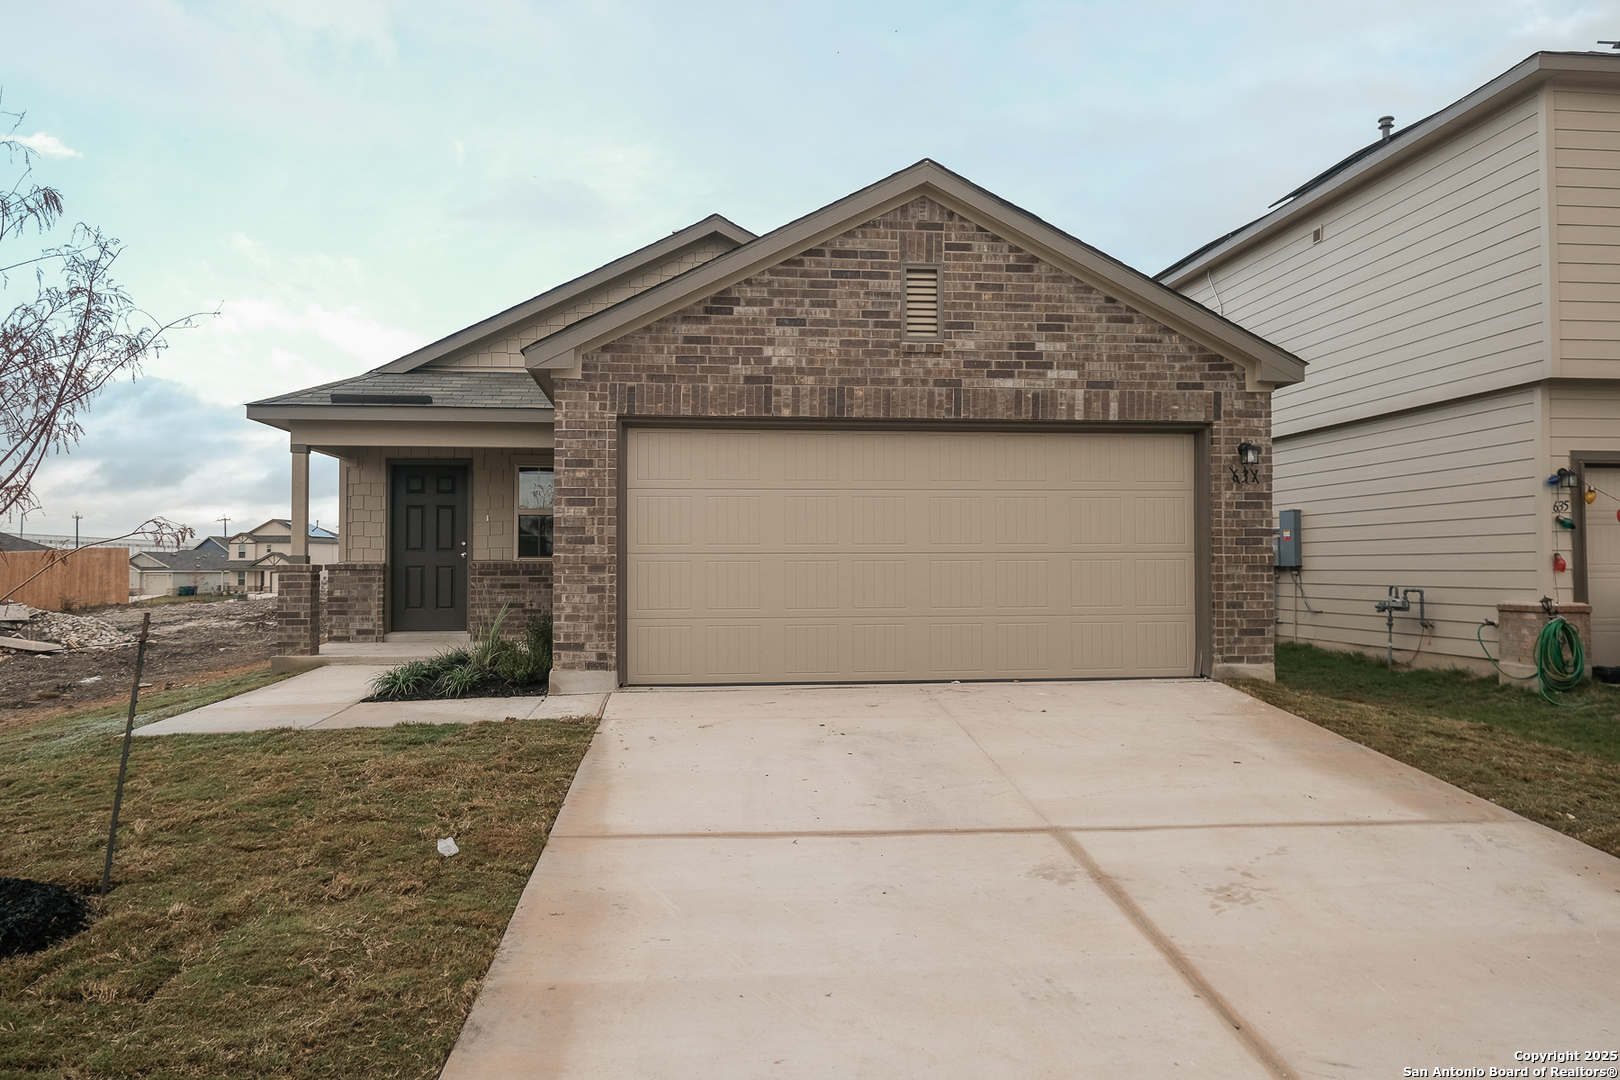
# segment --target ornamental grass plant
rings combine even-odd
[[[372,693],[366,701],[434,700],[473,697],[493,697],[543,694],[552,664],[552,621],[549,615],[530,618],[521,641],[510,641],[501,634],[509,611],[504,605],[491,624],[468,646],[447,651],[432,659],[411,661],[383,672],[371,683]]]

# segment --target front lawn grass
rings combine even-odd
[[[0,1077],[435,1077],[456,1038],[595,727],[589,719],[300,732],[285,730],[225,735],[174,735],[135,741],[124,798],[113,886],[90,929],[44,952],[0,960]],[[93,890],[100,877],[121,742],[100,718],[80,715],[0,734],[0,874]],[[446,860],[434,848],[437,838],[454,837],[462,852]]]
[[[1276,650],[1276,683],[1237,679],[1233,685],[1249,694],[1611,854],[1620,856],[1620,688],[1589,681],[1561,699],[1571,707],[1553,706],[1528,685],[1501,686],[1495,677],[1480,677],[1459,670],[1392,669],[1363,655],[1333,652],[1302,644],[1281,643]]]
[[[14,743],[21,747],[31,746],[44,738],[82,739],[91,735],[122,732],[127,720],[130,686],[126,683],[116,696],[99,703],[37,718],[29,714],[8,716],[0,712],[0,756],[6,755]],[[296,672],[274,673],[266,663],[210,681],[158,690],[150,688],[143,690],[138,699],[134,726],[138,727],[291,678]]]

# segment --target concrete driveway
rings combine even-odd
[[[927,685],[618,692],[614,696],[443,1077],[453,1080],[558,1077],[717,1078],[948,1077],[1400,1077],[1441,1069],[1542,1067],[1515,1054],[1620,1051],[1620,862],[1219,684],[1190,681]],[[1564,1064],[1606,1071],[1620,1064],[1612,1060]]]

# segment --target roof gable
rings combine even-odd
[[[412,371],[513,331],[553,309],[573,305],[594,292],[605,289],[672,259],[687,250],[717,238],[735,247],[755,239],[754,234],[715,214],[587,273],[443,338],[376,369],[375,373],[395,373]]]
[[[1303,378],[1304,361],[927,158],[912,166],[607,309],[587,317],[522,349],[526,364],[548,394],[553,394],[553,379],[578,377],[583,355],[921,196],[931,198],[954,212],[1246,368],[1251,384],[1283,385]]]

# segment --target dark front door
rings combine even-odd
[[[398,631],[463,630],[467,628],[466,586],[468,549],[467,494],[468,467],[464,464],[434,463],[395,463],[392,467],[390,507],[391,629]]]

